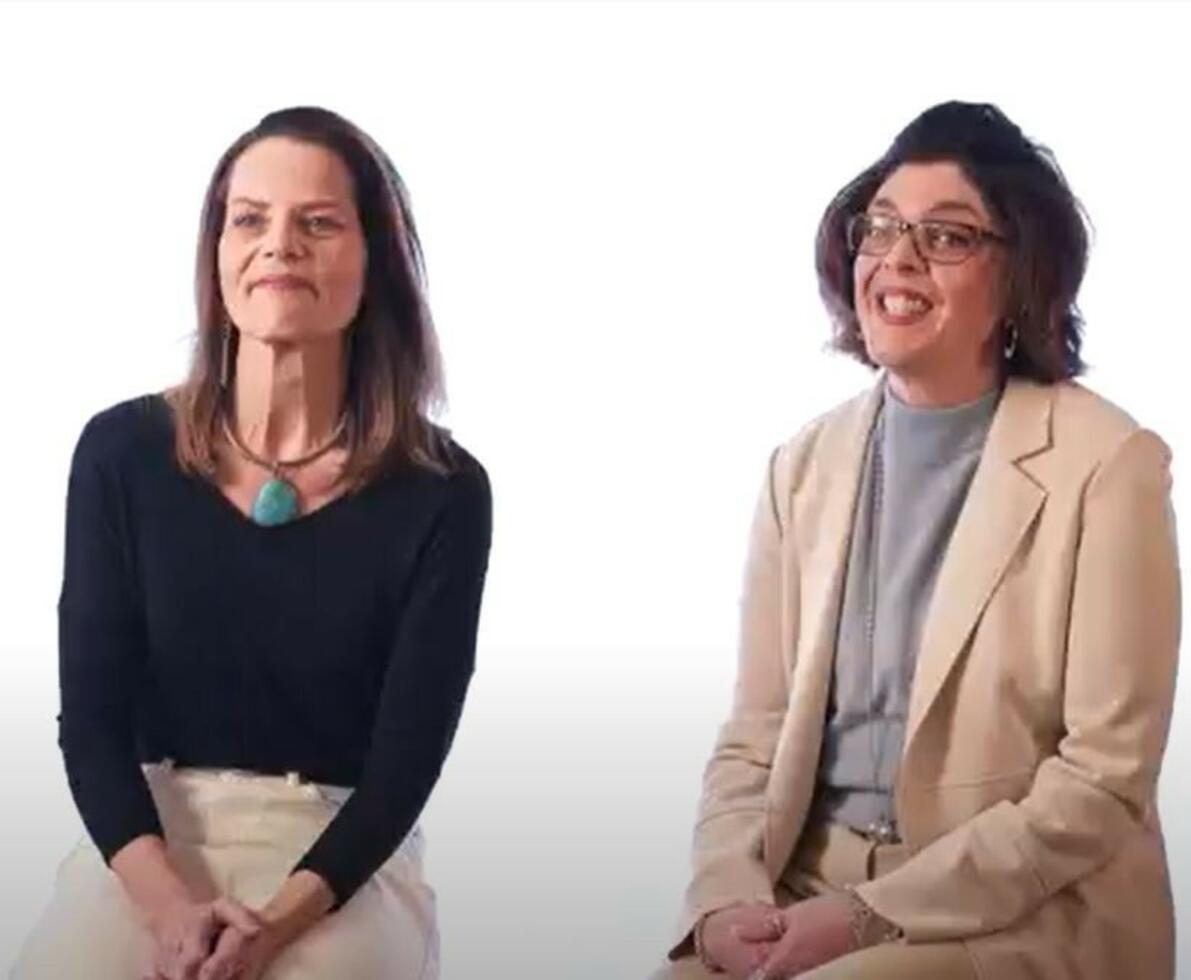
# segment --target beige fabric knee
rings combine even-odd
[[[877,843],[840,824],[819,823],[807,827],[792,858],[775,889],[776,904],[783,906],[818,895],[834,892],[893,871],[910,857],[905,845]],[[799,980],[978,980],[975,964],[962,942],[912,945],[900,942],[860,951],[799,975]],[[650,980],[723,980],[724,974],[712,974],[693,957],[685,957],[657,971]]]
[[[978,980],[970,957],[959,944],[938,944],[911,946],[902,943],[868,949],[843,957],[809,972],[800,973],[797,980]],[[724,980],[726,974],[709,972],[695,957],[686,957],[667,965],[653,974],[649,980]]]
[[[351,791],[303,782],[294,777],[275,777],[232,771],[175,769],[167,764],[144,767],[161,820],[172,861],[194,891],[201,896],[227,895],[253,908],[265,904],[338,810]],[[330,977],[351,977],[357,980],[437,980],[439,956],[434,894],[422,879],[422,836],[417,827],[391,857],[342,908],[319,922],[275,959],[264,980],[325,980]],[[11,975],[11,980],[129,980],[140,976],[152,953],[151,941],[119,883],[89,839],[84,839],[61,864],[49,906],[28,938]]]
[[[799,975],[799,980],[979,980],[973,962],[960,943],[920,945],[893,944],[871,948],[841,958],[811,971]]]
[[[725,980],[726,974],[722,973],[713,973],[706,968],[694,956],[689,956],[670,963],[658,970],[650,976],[649,980]]]

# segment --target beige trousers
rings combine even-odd
[[[904,845],[879,845],[839,824],[824,824],[808,828],[775,891],[778,904],[784,906],[796,901],[861,883],[891,871],[904,862],[909,855]],[[973,960],[962,943],[910,944],[898,942],[859,951],[799,975],[799,980],[979,980]],[[695,957],[685,957],[658,970],[650,980],[724,980],[725,975],[709,972]]]
[[[175,769],[167,763],[144,767],[174,865],[198,895],[227,895],[253,908],[267,903],[294,865],[332,819],[351,791],[302,782],[295,777],[274,777],[231,771]],[[279,955],[265,975],[265,980],[437,980],[439,951],[433,891],[422,881],[422,837],[417,827],[390,858],[342,908],[324,918]],[[84,839],[62,862],[48,908],[29,936],[10,976],[12,980],[137,980],[151,957],[151,941],[119,883],[89,839]]]

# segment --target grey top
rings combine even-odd
[[[864,830],[892,834],[896,828],[891,794],[902,751],[911,685],[926,611],[944,554],[980,457],[1002,391],[999,387],[973,402],[949,408],[919,408],[900,402],[887,387],[868,443],[852,533],[838,629],[831,692],[816,791],[815,814]]]

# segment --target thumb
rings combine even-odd
[[[754,946],[750,961],[752,971],[745,980],[770,980],[778,975],[768,972],[774,959],[775,943],[761,943]]]
[[[743,942],[754,943],[766,943],[775,941],[783,935],[785,930],[785,921],[779,913],[766,916],[759,921],[734,924],[730,930],[733,937]]]
[[[217,899],[213,906],[213,910],[222,922],[232,926],[248,936],[252,937],[259,933],[261,928],[259,920],[255,914],[237,902],[224,898]]]
[[[768,954],[749,980],[777,980],[777,978],[793,976],[799,971],[790,969],[791,964],[788,960],[789,951],[783,944],[775,944],[769,947]]]

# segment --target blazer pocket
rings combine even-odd
[[[932,804],[938,819],[947,827],[957,826],[1000,802],[1018,802],[1028,794],[1033,783],[1036,767],[1028,767],[1004,773],[961,779],[935,785],[923,790],[933,796]]]
[[[948,780],[935,784],[933,788],[937,790],[962,790],[988,786],[994,784],[1020,781],[1024,779],[1031,782],[1037,769],[1037,764],[1031,766],[1015,769],[1005,772],[952,780]]]

